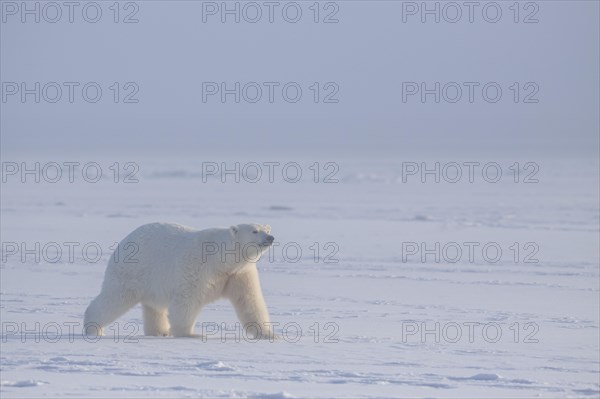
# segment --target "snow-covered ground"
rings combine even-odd
[[[238,183],[229,174],[226,184],[204,171],[201,160],[136,160],[139,170],[120,159],[118,183],[114,183],[114,160],[99,163],[105,176],[96,183],[87,183],[77,171],[71,184],[65,174],[59,183],[37,182],[28,174],[26,184],[13,174],[2,184],[1,347],[1,397],[8,397],[355,397],[599,397],[599,228],[598,159],[452,159],[334,158],[290,159],[207,160],[243,166],[249,174]],[[234,311],[226,301],[214,303],[202,310],[195,327],[203,339],[145,338],[141,329],[141,311],[138,306],[109,327],[107,336],[93,343],[80,336],[83,311],[99,290],[111,246],[142,223],[169,220],[199,228],[254,222],[271,224],[278,246],[258,263],[264,292],[280,340],[253,342],[236,332]],[[299,183],[286,182],[277,166],[271,184],[265,165],[256,184],[250,162],[297,162],[303,173]],[[478,165],[470,183],[466,165],[459,183],[446,182],[456,176],[454,163],[497,162],[503,173],[499,183],[486,182]],[[439,184],[429,174],[424,184],[410,162],[447,166]],[[133,171],[138,183],[123,183],[126,171]],[[515,161],[521,163],[517,184],[515,180]],[[94,260],[97,247],[103,249],[100,261]],[[494,164],[485,177],[494,179]],[[295,171],[289,168],[286,178],[294,179]],[[422,259],[421,244],[429,251]],[[203,164],[206,172],[215,165]],[[503,253],[495,263],[497,249]]]

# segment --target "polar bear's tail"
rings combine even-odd
[[[103,327],[114,321],[132,307],[136,305],[137,301],[122,295],[110,295],[103,291],[93,300],[85,311],[84,320],[84,334],[91,336],[99,336],[103,335]]]

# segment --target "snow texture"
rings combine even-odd
[[[538,183],[514,183],[509,169],[500,182],[421,183],[417,176],[403,184],[398,159],[339,160],[338,183],[314,183],[310,177],[299,182],[222,183],[214,177],[203,183],[200,161],[140,161],[139,184],[113,183],[110,177],[92,185],[83,181],[32,184],[9,181],[2,189],[2,241],[28,244],[56,242],[100,243],[103,257],[95,264],[76,247],[72,262],[65,250],[57,262],[49,262],[51,250],[37,262],[33,256],[6,255],[1,267],[1,397],[241,397],[264,398],[332,397],[599,397],[599,251],[598,169],[595,159],[539,161]],[[126,314],[95,343],[80,336],[84,310],[100,289],[111,246],[141,224],[166,220],[201,228],[253,222],[270,224],[280,249],[258,263],[264,294],[280,340],[255,342],[235,334],[236,314],[228,302],[221,300],[203,308],[195,329],[205,338],[144,337],[139,305]],[[403,260],[403,242],[426,242],[429,249],[437,242],[495,242],[504,250],[501,261],[487,262],[477,249],[472,263],[466,255],[454,263],[428,256],[424,263],[418,254]],[[510,245],[537,242],[536,263],[523,261],[530,250],[521,249],[516,263]],[[300,260],[283,255],[281,248],[293,241],[303,250]],[[316,241],[321,249],[317,258],[310,248]],[[73,323],[75,333],[69,336],[68,323]],[[508,168],[511,160],[495,160]],[[335,242],[338,252],[324,246]],[[468,326],[475,328],[470,340]]]

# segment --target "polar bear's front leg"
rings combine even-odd
[[[238,317],[247,332],[253,334],[256,327],[260,328],[257,338],[271,339],[275,337],[274,333],[270,324],[269,316],[262,292],[257,271],[256,265],[252,264],[247,266],[241,271],[231,276],[228,280],[224,290],[224,296],[232,302]]]

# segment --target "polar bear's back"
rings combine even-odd
[[[132,232],[126,237],[134,237],[152,235],[178,235],[186,233],[197,232],[198,230],[191,227],[186,226],[174,223],[163,223],[158,222],[154,223],[149,223],[141,226],[136,229]]]
[[[225,236],[227,229],[215,228],[200,230],[173,223],[150,223],[137,228],[122,240],[111,257],[109,267],[118,266],[132,270],[136,269],[140,272],[145,269],[166,269],[170,271],[194,261],[194,257],[201,258],[202,242],[221,242]]]
[[[138,252],[140,256],[152,256],[156,254],[168,252],[172,247],[182,245],[188,242],[197,230],[181,225],[169,223],[150,223],[139,227],[132,232],[119,243],[119,246],[132,245],[138,248]]]
[[[184,284],[193,284],[198,279],[210,282],[212,275],[223,265],[206,259],[203,254],[203,243],[208,242],[220,243],[231,238],[228,228],[216,228],[199,230],[173,223],[152,223],[141,226],[132,232],[119,243],[108,264],[103,285],[103,291],[112,291],[125,292],[133,298],[162,306],[170,296],[179,291]]]
[[[203,239],[211,240],[211,234],[204,231],[173,223],[151,223],[139,227],[124,238],[118,245],[111,257],[106,270],[103,288],[109,290],[119,287],[130,295],[142,299],[149,295],[151,301],[161,301],[161,297],[175,290],[190,269],[201,262],[201,243]]]
[[[116,279],[121,281],[147,286],[152,281],[161,281],[166,284],[173,277],[186,259],[182,258],[182,254],[193,254],[198,231],[192,228],[172,223],[150,223],[137,228],[121,241],[111,256],[106,272],[107,278]]]

